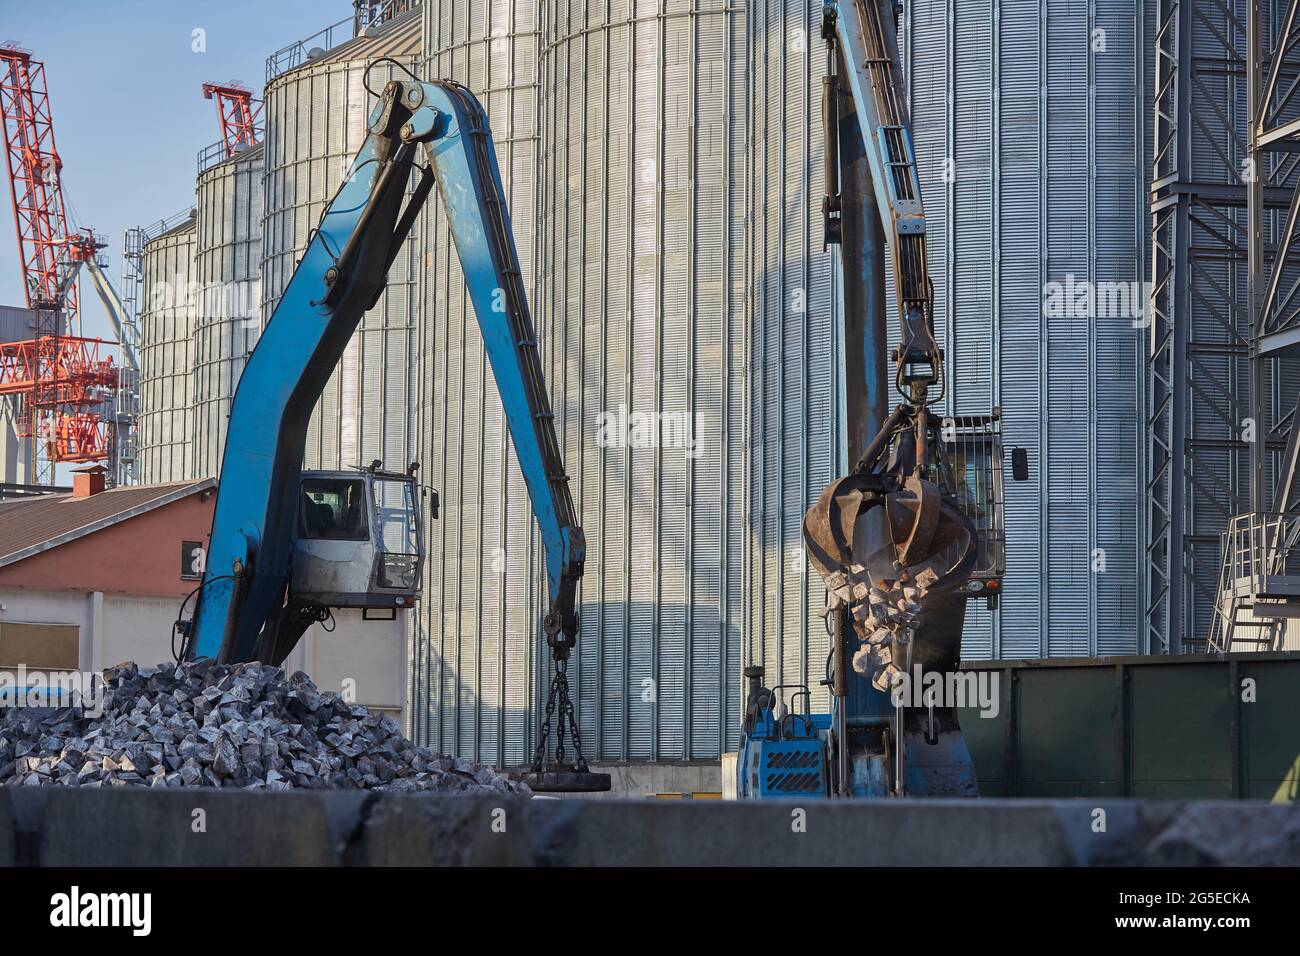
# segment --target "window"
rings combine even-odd
[[[346,540],[369,540],[369,531],[363,479],[342,478],[311,478],[301,482],[300,504],[299,537],[306,539]]]
[[[414,482],[377,478],[374,483],[375,511],[379,528],[379,544],[382,552],[377,581],[379,587],[415,591],[419,591],[420,543],[418,535],[415,491]]]
[[[420,549],[417,537],[415,491],[413,482],[390,479],[375,479],[374,486],[376,513],[380,532],[379,537],[381,549],[386,553],[417,555]]]
[[[15,622],[0,622],[0,669],[15,669],[19,665],[42,670],[75,670],[79,663],[79,627],[75,625]]]

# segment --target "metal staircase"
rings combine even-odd
[[[1250,513],[1234,517],[1222,537],[1222,567],[1214,616],[1208,643],[1208,651],[1222,653],[1232,650],[1280,650],[1289,621],[1300,619],[1300,516]],[[1291,627],[1300,628],[1299,621]]]

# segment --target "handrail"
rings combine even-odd
[[[288,45],[272,53],[266,60],[266,84],[309,60],[309,52],[314,48],[327,52],[358,35],[364,29],[381,24],[418,5],[418,0],[387,0],[379,7],[363,4],[359,5],[355,14],[329,25],[312,35]]]
[[[1221,570],[1218,594],[1209,642],[1210,648],[1224,651],[1231,631],[1235,624],[1235,611],[1239,588],[1243,582],[1252,600],[1266,590],[1268,577],[1300,572],[1300,517],[1253,512],[1234,516],[1221,536]]]

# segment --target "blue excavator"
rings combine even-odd
[[[327,621],[333,608],[360,608],[366,616],[413,606],[421,588],[422,520],[416,463],[394,470],[377,461],[350,471],[302,471],[309,416],[361,318],[383,291],[390,268],[436,182],[545,549],[548,608],[542,623],[555,671],[533,766],[523,777],[535,790],[592,791],[609,789],[609,775],[591,772],[583,757],[565,670],[580,627],[575,599],[585,551],[561,457],[488,121],[482,106],[467,89],[451,81],[423,82],[413,76],[386,83],[369,118],[368,135],[319,223],[243,371],[233,400],[205,567],[191,620],[180,622],[183,659],[281,664],[313,622]],[[429,512],[437,517],[436,493]]]
[[[735,777],[740,798],[775,799],[976,796],[978,791],[974,768],[957,719],[960,692],[970,686],[958,672],[967,601],[980,597],[996,608],[1005,569],[1002,511],[1003,456],[999,409],[984,415],[945,416],[933,408],[944,399],[944,355],[934,335],[932,287],[926,260],[926,227],[896,33],[897,7],[889,0],[825,0],[821,30],[828,54],[823,96],[826,243],[838,246],[844,284],[842,305],[849,473],[830,484],[804,518],[807,558],[826,584],[830,652],[825,680],[831,705],[829,713],[813,713],[807,684],[764,686],[762,666],[746,667],[745,710]],[[892,289],[898,325],[897,345],[888,349],[885,289]],[[1024,450],[1013,451],[1013,477],[1028,477]],[[889,411],[890,390],[901,400]]]

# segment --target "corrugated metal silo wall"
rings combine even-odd
[[[195,265],[196,231],[194,221],[151,240],[143,248],[141,269],[140,360],[139,475],[142,484],[183,480],[194,477],[190,429],[192,413],[192,342],[195,320]]]
[[[1266,390],[1270,427],[1274,427],[1295,409],[1300,398],[1300,354],[1294,354],[1268,362],[1266,370]],[[1271,50],[1286,21],[1288,6],[1287,0],[1265,0],[1261,7],[1263,42],[1266,50]],[[1268,508],[1274,508],[1285,465],[1285,451],[1280,447],[1266,460],[1265,489]],[[1287,209],[1280,205],[1267,210],[1264,238],[1266,252],[1275,249],[1287,226]],[[1274,164],[1269,174],[1274,182],[1290,187],[1300,182],[1295,157],[1283,152],[1272,159]],[[1293,252],[1281,274],[1279,289],[1300,289],[1300,263]],[[1300,116],[1300,103],[1291,100],[1278,116],[1277,121],[1293,121]],[[1293,647],[1300,638],[1300,621],[1290,621],[1288,633]],[[1292,429],[1300,427],[1300,421],[1289,424]],[[1239,127],[1242,137],[1246,136],[1245,126]],[[1289,171],[1279,176],[1278,170]],[[1293,501],[1296,491],[1292,488]]]
[[[911,0],[904,9],[902,41],[909,74],[914,132],[926,209],[936,328],[948,360],[948,413],[977,414],[1001,405],[1005,445],[1029,450],[1030,481],[1006,483],[1007,568],[1005,592],[995,613],[972,601],[962,647],[966,658],[1068,656],[1138,652],[1143,484],[1140,478],[1142,331],[1132,315],[1049,314],[1044,297],[1055,281],[1068,296],[1071,284],[1125,283],[1133,303],[1145,303],[1149,153],[1147,73],[1150,62],[1150,12],[1127,0],[1041,4],[1036,0]]]
[[[745,394],[746,24],[743,6],[720,0],[617,1],[597,7],[568,0],[543,2],[543,152],[539,313],[544,357],[567,465],[589,550],[581,593],[583,631],[573,672],[585,748],[605,760],[709,759],[737,745],[746,497]]]
[[[367,62],[387,54],[414,70],[418,61],[419,15],[417,11],[392,20],[375,38],[354,40],[330,51],[322,58],[281,75],[268,84],[265,95],[265,155],[262,302],[263,325],[269,319],[325,206],[334,196],[366,136],[369,115],[375,101],[365,87],[379,91],[388,80],[402,73],[390,63],[378,63],[365,79]],[[366,464],[377,458],[399,470],[415,457],[414,333],[418,310],[415,273],[420,247],[417,235],[403,246],[388,274],[386,290],[362,320],[313,413],[308,434],[304,468],[340,468]]]
[[[841,373],[839,274],[836,252],[823,248],[823,142],[821,100],[826,54],[820,32],[821,6],[796,0],[751,0],[748,6],[749,44],[749,141],[747,196],[750,222],[748,250],[749,469],[746,664],[763,664],[767,685],[801,683],[811,687],[815,707],[826,707],[826,689],[820,686],[829,646],[824,619],[825,590],[819,575],[806,564],[801,527],[805,511],[845,466]]]
[[[194,343],[194,395],[193,440],[195,477],[217,477],[224,447],[231,401],[246,359],[256,342],[261,329],[261,296],[263,149],[260,145],[242,155],[201,173],[196,188],[196,274],[200,289]]]
[[[437,749],[504,765],[521,763],[531,756],[536,644],[544,599],[538,583],[542,572],[534,542],[532,509],[509,438],[502,409],[439,196],[425,207],[424,314],[420,329],[420,453],[423,483],[438,490],[442,504],[441,520],[428,524],[425,593],[413,616],[408,710],[413,738]],[[425,77],[461,81],[479,98],[487,111],[525,284],[536,322],[536,211],[539,155],[538,126],[538,22],[534,0],[474,1],[462,4],[431,3],[424,6]]]

